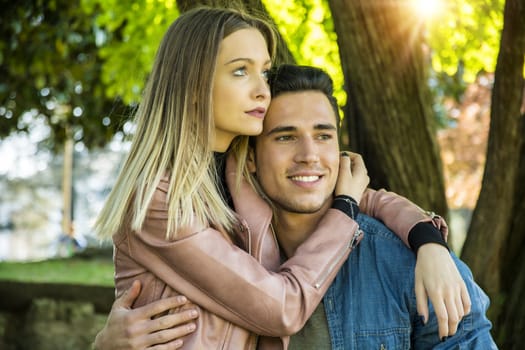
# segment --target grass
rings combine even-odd
[[[19,262],[0,262],[0,279],[8,280],[38,282],[65,283],[93,285],[114,286],[113,278],[114,274],[112,259],[98,258],[91,259],[75,258],[46,260],[38,262],[29,262],[25,263]]]

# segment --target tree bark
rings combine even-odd
[[[498,322],[495,322],[495,332],[498,342],[502,349],[516,350],[521,349],[525,340],[525,304],[522,299],[525,294],[525,255],[523,255],[523,248],[525,245],[525,185],[525,142],[523,140],[520,155],[519,167],[515,190],[516,196],[514,204],[513,215],[509,237],[504,244],[503,251],[504,251],[502,263],[502,294],[507,296],[502,308]],[[525,135],[525,113],[521,117],[521,135]]]
[[[486,162],[480,195],[474,211],[463,250],[462,257],[470,266],[477,281],[491,297],[492,305],[489,315],[491,319],[497,319],[502,311],[502,300],[512,295],[524,286],[515,287],[515,275],[506,275],[510,272],[523,273],[521,261],[524,233],[522,225],[525,212],[523,201],[523,185],[525,177],[518,177],[520,160],[523,161],[522,146],[523,140],[522,117],[520,111],[522,105],[524,89],[523,70],[524,66],[525,42],[525,0],[506,0],[504,12],[504,23],[495,73],[495,80],[492,94],[490,127]],[[505,283],[505,275],[512,278]]]
[[[276,28],[277,40],[277,50],[274,65],[286,63],[295,63],[295,60],[282,36],[278,31],[277,27],[265,7],[261,0],[177,0],[177,5],[180,12],[184,12],[196,7],[206,5],[204,6],[219,7],[231,7],[244,10],[249,13],[260,17],[266,20]]]
[[[416,20],[411,21],[404,1],[366,0],[345,1],[341,0],[329,0],[337,35],[348,101],[344,109],[346,126],[349,131],[351,148],[363,155],[371,180],[371,187],[389,189],[407,197],[423,207],[443,215],[447,215],[447,208],[439,149],[435,135],[435,122],[430,91],[427,85],[423,44],[421,36],[422,28],[417,26]]]

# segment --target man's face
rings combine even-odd
[[[303,91],[282,94],[273,99],[263,124],[263,133],[256,137],[255,165],[251,164],[251,171],[256,170],[257,178],[262,188],[277,209],[295,213],[313,213],[330,205],[338,174],[339,162],[339,147],[336,126],[336,116],[327,98],[323,93],[316,91]]]

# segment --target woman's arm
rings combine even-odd
[[[290,335],[300,330],[315,309],[349,253],[354,235],[358,230],[357,223],[336,209],[330,209],[316,231],[297,249],[296,254],[279,267],[277,272],[268,272],[255,258],[225,239],[221,233],[211,228],[185,237],[173,242],[166,242],[163,231],[160,237],[147,229],[137,234],[130,234],[130,242],[123,241],[117,248],[120,252],[115,261],[117,268],[116,279],[132,278],[132,268],[126,269],[126,254],[132,253],[132,260],[166,283],[174,290],[186,296],[196,304],[209,311],[238,325],[261,335],[277,336]],[[156,298],[142,293],[142,304]],[[159,226],[147,219],[148,226]],[[130,246],[132,251],[124,252]]]
[[[410,248],[409,239],[409,234],[414,227],[419,223],[428,223],[440,230],[444,240],[446,241],[448,236],[448,227],[444,219],[431,212],[425,211],[406,198],[399,195],[393,192],[389,192],[382,189],[377,191],[368,188],[364,193],[360,203],[359,202],[360,211],[381,221],[402,239],[405,244]]]
[[[417,260],[415,274],[415,287],[418,312],[427,322],[429,313],[427,300],[430,299],[437,315],[439,326],[439,336],[443,337],[455,334],[459,323],[465,315],[470,312],[471,303],[466,286],[448,250],[443,244],[448,235],[448,228],[446,222],[439,216],[423,210],[407,199],[394,193],[383,190],[378,191],[367,189],[364,194],[360,204],[361,211],[380,220],[403,240],[406,245],[417,252]],[[419,242],[416,248],[408,242]],[[443,236],[435,239],[438,234]],[[434,244],[437,240],[441,244]],[[412,237],[417,234],[418,238]]]

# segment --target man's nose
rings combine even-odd
[[[308,163],[314,163],[319,161],[319,150],[318,146],[314,140],[310,137],[306,137],[301,140],[298,145],[298,149],[295,157],[297,162]]]

